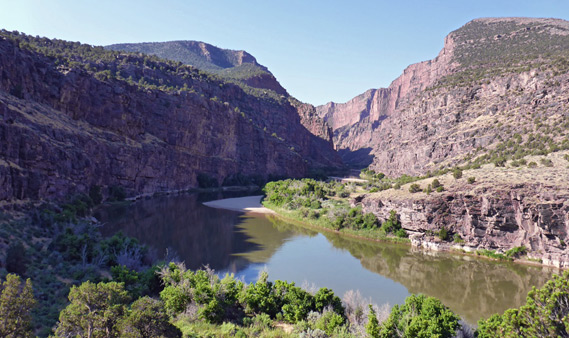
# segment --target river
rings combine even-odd
[[[105,223],[102,229],[103,235],[109,236],[120,230],[126,235],[136,238],[150,247],[156,258],[174,254],[190,268],[195,269],[207,265],[221,274],[232,273],[248,282],[255,281],[261,270],[268,270],[270,280],[281,279],[307,287],[330,287],[341,297],[349,290],[358,290],[362,296],[377,304],[401,304],[410,293],[421,293],[436,297],[471,324],[494,313],[500,313],[508,308],[520,306],[533,286],[540,287],[558,270],[551,268],[530,266],[505,262],[497,262],[461,255],[423,251],[403,245],[356,240],[327,232],[321,233],[293,224],[273,215],[244,214],[237,212],[210,208],[201,204],[205,201],[238,196],[238,193],[169,195],[140,200],[128,206],[111,206],[98,211],[95,216]]]

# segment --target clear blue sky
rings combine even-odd
[[[410,64],[434,58],[442,48],[445,35],[474,18],[512,16],[547,17],[569,19],[569,0],[478,0],[474,1],[454,0],[398,0],[383,1],[363,0],[342,1],[338,0],[202,0],[163,0],[159,1],[91,0],[0,0],[0,28],[19,31],[29,34],[82,42],[97,45],[127,42],[186,40],[200,40],[223,48],[247,50],[272,71],[280,82],[292,95],[305,102],[320,104],[330,101],[344,102],[370,88],[386,87]]]

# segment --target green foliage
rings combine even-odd
[[[120,337],[131,338],[152,338],[156,337],[165,338],[170,338],[181,337],[181,333],[178,328],[171,324],[169,316],[166,314],[163,303],[159,300],[147,297],[142,297],[133,302],[126,314],[118,323]]]
[[[368,320],[365,327],[366,331],[367,334],[372,338],[379,338],[380,336],[380,327],[379,322],[377,318],[377,315],[371,304],[369,306]]]
[[[459,179],[462,178],[463,172],[462,173],[462,169],[459,168],[455,168],[454,170],[453,168],[453,176],[455,179]]]
[[[467,181],[469,184],[473,184],[476,180],[476,178],[474,177],[469,177],[467,180]]]
[[[61,311],[58,324],[55,331],[56,337],[82,336],[95,337],[110,337],[119,336],[119,330],[118,323],[127,310],[127,306],[129,299],[128,294],[124,289],[122,284],[114,282],[105,283],[103,282],[96,284],[88,281],[78,286],[73,286],[70,291],[69,296],[70,303],[65,309]]]
[[[401,224],[399,221],[399,219],[395,210],[391,210],[390,213],[390,217],[381,225],[381,229],[386,233],[390,233],[394,234],[398,237],[406,237],[407,235],[404,229],[402,229]]]
[[[436,188],[436,192],[440,192],[439,193],[444,191],[444,187],[442,186],[440,186]]]
[[[379,337],[422,337],[426,338],[431,337],[452,337],[460,326],[459,322],[460,318],[441,303],[437,298],[420,295],[411,295],[405,300],[405,304],[394,306],[387,320],[381,324]]]
[[[524,246],[520,246],[507,250],[505,253],[506,257],[515,258],[513,257],[518,257],[523,255],[527,252],[527,248]]]
[[[569,271],[565,271],[562,275],[555,275],[540,289],[533,288],[528,294],[526,304],[516,309],[509,309],[502,315],[494,315],[488,319],[479,321],[478,325],[477,334],[479,338],[502,337],[564,337],[569,336]]]
[[[415,184],[411,184],[409,188],[409,192],[412,193],[416,193],[421,191],[421,189],[419,185],[414,183]]]
[[[438,237],[442,240],[445,241],[449,239],[449,233],[446,227],[442,227],[439,231],[438,233]]]
[[[442,186],[442,185],[439,180],[435,178],[432,182],[431,185],[434,189],[435,189]]]
[[[457,233],[456,232],[453,236],[453,241],[456,243],[464,243],[464,241],[461,236]]]
[[[480,255],[495,259],[500,260],[512,260],[512,258],[495,252],[494,250],[480,249],[476,251],[476,255]]]
[[[273,283],[268,280],[268,274],[264,271],[256,282],[245,285],[228,274],[222,281],[210,271],[198,270],[194,272],[185,269],[182,265],[172,263],[167,267],[163,268],[162,277],[165,287],[160,295],[166,310],[172,316],[183,313],[190,304],[198,307],[198,313],[201,318],[210,323],[220,323],[224,320],[239,320],[245,316],[269,316],[266,318],[275,318],[279,317],[288,322],[295,323],[304,320],[311,311],[321,312],[330,307],[337,314],[344,318],[344,309],[340,300],[331,290],[323,288],[313,295],[291,283],[277,280]]]
[[[0,291],[0,336],[9,338],[32,337],[31,315],[31,311],[35,304],[31,280],[27,279],[23,286],[19,276],[12,274],[8,274],[5,281],[1,284]]]
[[[541,158],[540,161],[541,164],[547,167],[553,167],[553,163],[551,159],[545,158]]]

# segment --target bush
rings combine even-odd
[[[419,185],[414,183],[415,184],[411,184],[409,188],[409,192],[412,193],[416,193],[421,191],[421,189]]]
[[[531,162],[529,162],[528,165],[529,168],[533,168],[537,167],[537,163],[533,161]]]
[[[459,179],[462,178],[463,173],[461,169],[459,168],[455,168],[453,171],[453,176],[455,179]]]
[[[460,326],[459,322],[460,318],[445,306],[436,298],[423,295],[411,295],[405,301],[403,305],[395,305],[392,310],[387,320],[381,324],[378,337],[435,337],[448,338],[453,337],[456,331]]]
[[[436,188],[436,192],[440,192],[439,193],[444,191],[444,187],[442,186],[440,186]]]
[[[438,235],[438,236],[441,240],[445,241],[449,239],[449,235],[448,230],[444,227],[443,227],[439,230]]]
[[[434,179],[431,184],[432,188],[436,188],[435,189],[442,186],[442,185],[438,179]]]
[[[469,184],[473,184],[476,180],[476,178],[474,177],[469,177],[467,181]]]

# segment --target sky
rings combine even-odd
[[[0,28],[19,31],[23,33],[99,45],[118,43],[183,40],[199,40],[223,48],[247,51],[270,70],[290,94],[302,101],[318,105],[331,101],[345,102],[371,88],[387,87],[410,64],[434,58],[442,48],[445,36],[474,18],[517,16],[559,18],[569,20],[569,0],[478,0],[474,1],[456,0],[374,0],[289,0],[285,1],[267,0],[132,0],[0,0]]]

